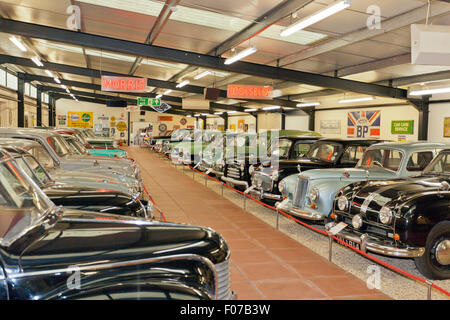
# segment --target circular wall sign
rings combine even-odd
[[[163,123],[161,123],[158,128],[159,128],[159,131],[162,132],[166,132],[167,130],[167,125]]]
[[[89,122],[90,120],[90,115],[86,113],[85,112],[82,116],[82,121],[85,122]]]
[[[127,126],[125,122],[121,121],[119,122],[118,122],[116,127],[117,127],[118,130],[122,132],[126,130]]]
[[[73,122],[77,122],[79,119],[79,115],[77,114],[73,114],[71,115],[71,119]]]
[[[180,123],[180,124],[185,125],[187,122],[188,121],[184,118],[181,118]]]

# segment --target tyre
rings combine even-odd
[[[425,251],[422,257],[415,258],[415,263],[418,270],[426,277],[430,279],[442,280],[443,279],[450,279],[450,221],[445,221],[439,223],[432,229],[427,238],[426,242]]]

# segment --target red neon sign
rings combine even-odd
[[[145,92],[146,87],[147,83],[147,79],[145,78],[126,77],[106,76],[102,76],[101,81],[101,90],[104,91],[128,92]]]
[[[248,99],[272,99],[272,94],[273,88],[270,86],[264,86],[242,85],[238,85],[232,84],[227,87],[227,98]]]

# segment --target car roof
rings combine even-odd
[[[292,139],[292,140],[296,139],[301,140],[318,140],[322,138],[318,136],[293,135],[282,135],[278,137],[281,139],[282,138]]]
[[[370,147],[370,149],[379,148],[386,148],[395,149],[408,150],[412,151],[421,150],[424,148],[450,148],[450,144],[448,143],[435,142],[419,141],[409,141],[407,142],[389,142],[379,143]]]
[[[7,138],[0,138],[0,147],[5,146],[11,146],[20,148],[24,148],[28,149],[34,146],[39,146],[41,145],[37,142],[32,140],[25,139]]]
[[[16,133],[26,135],[32,135],[44,137],[46,138],[59,135],[58,133],[48,129],[25,128],[16,128],[4,127],[0,127],[0,133]]]
[[[385,140],[371,139],[350,138],[349,138],[322,138],[316,141],[319,142],[333,142],[347,144],[359,144],[372,145],[372,144],[385,142]]]

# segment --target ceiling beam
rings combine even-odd
[[[420,7],[398,15],[394,17],[381,21],[381,29],[369,29],[365,27],[355,31],[345,34],[337,39],[323,42],[317,45],[303,50],[297,53],[284,57],[279,60],[279,65],[284,66],[288,65],[328,52],[335,50],[354,43],[369,39],[382,34],[405,27],[418,22],[425,20],[427,13],[427,5],[425,5]],[[429,18],[433,18],[444,14],[448,14],[450,10],[450,5],[447,3],[434,3],[431,7]]]
[[[45,26],[6,19],[1,19],[0,26],[2,32],[59,42],[68,43],[82,47],[83,46],[127,54],[199,66],[214,69],[260,77],[289,81],[342,90],[378,96],[402,99],[408,98],[406,90],[368,83],[337,78],[311,73],[240,61],[226,66],[223,58],[174,49],[150,45],[119,39]]]
[[[157,37],[160,33],[172,13],[172,8],[176,6],[181,0],[166,0],[165,4],[162,9],[147,37],[144,43],[149,44],[153,44]],[[130,75],[133,75],[140,64],[143,58],[142,56],[138,56],[135,60],[129,72]]]

